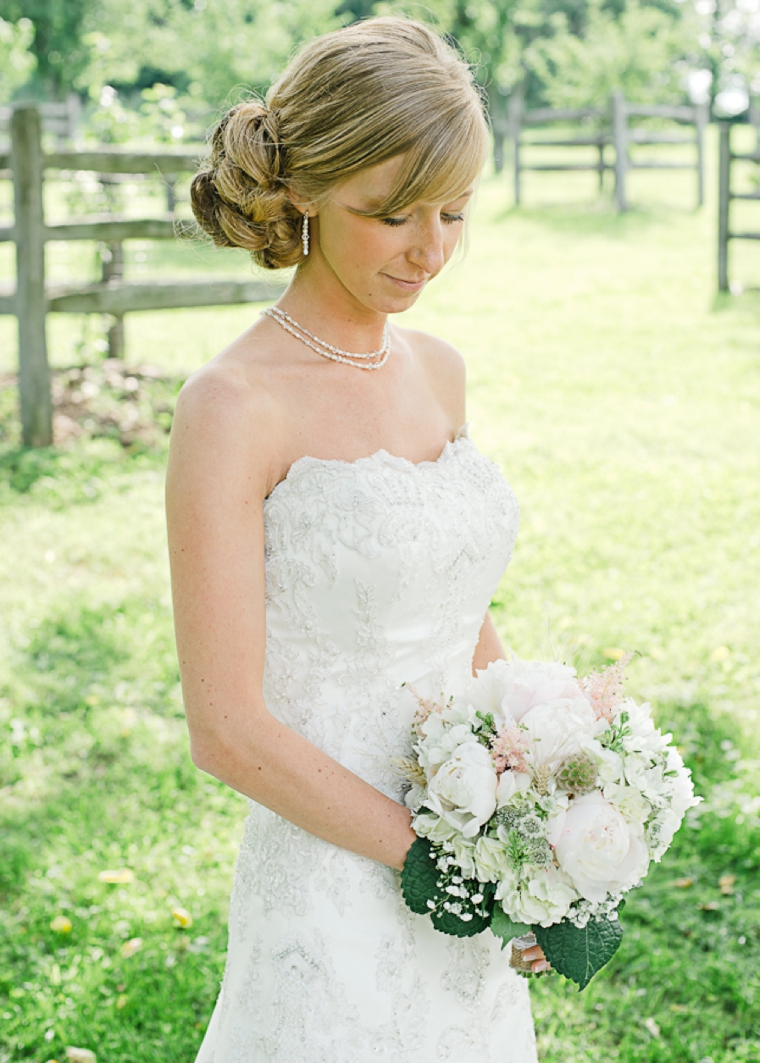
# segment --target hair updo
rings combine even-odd
[[[265,105],[252,97],[236,105],[222,118],[211,137],[210,156],[191,184],[191,203],[197,221],[218,246],[247,248],[257,263],[271,270],[295,265],[304,259],[301,243],[302,214],[290,198],[319,210],[335,185],[359,171],[403,154],[404,160],[389,196],[370,216],[385,217],[419,200],[442,201],[459,195],[482,169],[489,135],[482,100],[467,64],[431,29],[417,21],[395,17],[382,17],[361,21],[307,43],[267,94]]]

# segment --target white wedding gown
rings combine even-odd
[[[519,508],[498,467],[479,452],[464,427],[436,460],[416,464],[383,450],[352,462],[301,457],[265,500],[267,641],[264,693],[268,708],[285,723],[395,800],[403,800],[404,784],[394,759],[410,753],[410,723],[417,703],[407,684],[422,696],[454,693],[468,674],[484,615],[514,548]],[[230,910],[228,955],[221,993],[195,1063],[434,1063],[535,1063],[536,1053],[527,982],[514,973],[490,930],[465,940],[446,936],[404,906],[396,871],[320,840],[252,801],[236,869]]]

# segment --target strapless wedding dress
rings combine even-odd
[[[265,500],[267,637],[264,696],[271,713],[396,801],[403,801],[404,784],[395,761],[410,752],[410,724],[417,703],[408,685],[424,697],[456,692],[468,674],[486,609],[510,558],[517,532],[519,506],[497,466],[477,450],[464,427],[435,461],[415,463],[382,450],[353,462],[301,457]],[[401,898],[398,872],[312,836],[252,801],[235,873],[229,921],[229,947],[221,991],[196,1063],[438,1063],[535,1063],[536,1053],[527,982],[514,973],[490,930],[466,940],[440,935],[427,918],[409,912]]]

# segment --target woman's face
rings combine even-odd
[[[470,185],[453,201],[433,203],[417,202],[388,218],[365,217],[354,212],[375,209],[391,191],[403,157],[398,156],[354,175],[336,186],[329,200],[311,220],[312,248],[304,269],[322,284],[339,289],[366,310],[384,314],[403,311],[412,305],[427,282],[439,273],[453,252],[462,232],[465,208],[473,190]]]

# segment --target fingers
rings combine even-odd
[[[523,958],[529,961],[545,959],[545,955],[541,947],[536,945],[522,951]]]
[[[531,963],[531,969],[533,973],[542,973],[540,972],[551,970],[551,966],[547,960],[545,955],[540,946],[537,945],[523,951],[523,958]]]

